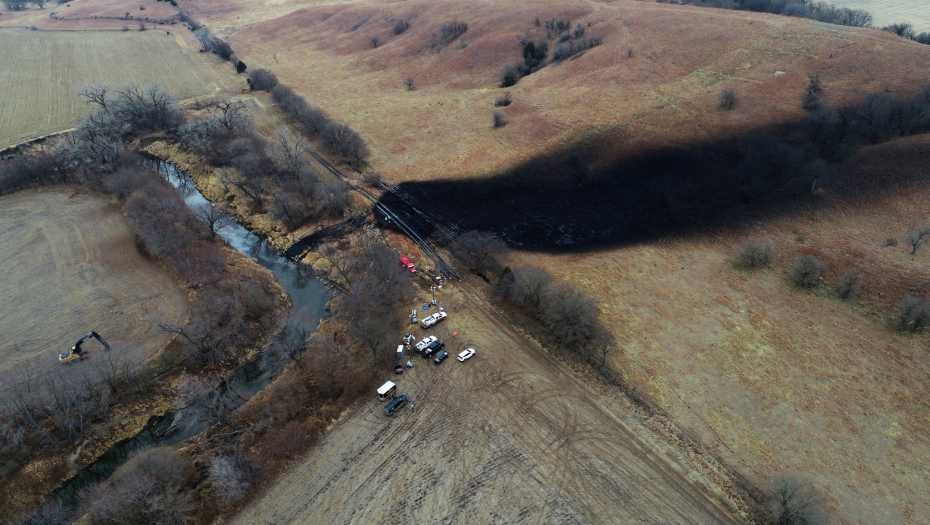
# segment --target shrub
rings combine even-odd
[[[468,27],[467,23],[457,21],[453,21],[441,25],[439,31],[439,37],[441,41],[447,44],[450,43],[461,36],[467,31]]]
[[[571,348],[584,344],[593,333],[597,325],[597,302],[583,291],[569,283],[561,282],[548,287],[544,293],[541,308],[541,319],[549,331],[561,345]]]
[[[270,71],[263,68],[251,70],[248,80],[251,90],[256,91],[269,91],[278,85],[278,78]]]
[[[854,269],[848,269],[841,277],[838,285],[837,292],[838,296],[842,299],[850,299],[856,296],[861,288],[864,279],[861,273]]]
[[[516,84],[520,80],[520,75],[518,71],[512,66],[508,64],[505,67],[501,82],[501,87],[510,87]]]
[[[501,96],[496,99],[495,103],[495,107],[504,107],[509,106],[512,102],[511,93],[508,91]]]
[[[825,499],[822,494],[809,484],[792,475],[777,474],[769,484],[766,493],[771,504],[767,523],[782,525],[816,525],[826,522],[825,509]]]
[[[394,26],[393,31],[395,35],[399,35],[405,32],[409,29],[410,25],[409,21],[405,19],[397,21]]]
[[[822,262],[812,255],[803,255],[799,257],[791,268],[789,274],[791,279],[797,286],[805,288],[811,288],[817,285],[825,266]]]
[[[881,29],[885,31],[890,32],[902,37],[910,39],[915,39],[915,35],[912,24],[906,23],[895,23],[885,27]]]
[[[237,74],[240,74],[246,71],[247,67],[246,63],[244,61],[238,60],[235,65]]]
[[[224,60],[229,60],[233,53],[231,46],[226,42],[216,37],[212,37],[211,40],[212,52],[214,53]]]
[[[911,296],[906,298],[899,303],[899,312],[897,316],[898,326],[901,331],[911,331],[915,332],[927,329],[930,325],[930,301],[924,298]]]
[[[821,108],[823,104],[822,98],[823,92],[820,76],[816,74],[814,75],[809,75],[809,80],[808,91],[803,100],[803,108],[809,111],[814,111]]]
[[[774,250],[772,244],[768,242],[761,242],[754,240],[747,240],[738,248],[734,255],[740,265],[747,268],[756,268],[768,266],[771,262],[774,256]]]
[[[493,124],[494,127],[497,128],[504,126],[508,123],[503,112],[499,111],[492,112]]]
[[[731,88],[726,88],[721,93],[720,102],[720,106],[725,109],[730,110],[734,107],[738,100],[735,90]]]

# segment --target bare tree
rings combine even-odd
[[[291,178],[296,178],[302,170],[306,169],[309,163],[308,155],[310,151],[309,146],[304,138],[289,131],[287,128],[279,127],[275,132],[273,136],[273,143],[268,151],[268,155],[280,164],[281,170],[286,175]]]
[[[413,77],[408,75],[404,81],[404,84],[407,90],[410,91],[415,89],[415,81]]]
[[[771,262],[774,256],[774,250],[771,242],[762,242],[752,239],[744,242],[736,251],[734,255],[739,264],[747,268],[756,268],[768,266]]]
[[[369,42],[372,48],[376,48],[380,45],[380,40],[379,36],[375,35],[376,36],[372,36],[369,38]]]
[[[409,20],[403,19],[396,22],[394,26],[393,31],[395,35],[399,35],[405,32],[409,29],[410,25]]]
[[[212,118],[199,118],[201,119],[190,120],[180,127],[178,134],[182,145],[189,151],[203,155],[210,153],[218,153],[219,139],[221,132],[221,127],[217,120]]]
[[[209,233],[209,240],[214,243],[219,232],[231,224],[231,220],[229,216],[223,213],[210,203],[205,203],[194,209],[195,217],[206,227]]]
[[[897,318],[899,329],[903,331],[911,331],[916,332],[927,329],[930,325],[930,301],[922,297],[916,297],[912,296],[906,298],[899,303],[899,310]]]
[[[182,418],[192,422],[198,422],[211,426],[218,423],[228,427],[236,432],[240,430],[231,418],[233,412],[238,408],[239,404],[226,386],[225,382],[218,376],[188,376],[181,382],[175,402],[175,407],[179,412],[179,416],[183,410]]]
[[[541,319],[549,331],[561,345],[571,348],[581,345],[588,341],[597,325],[597,304],[595,300],[570,283],[562,282],[546,287],[541,306]]]
[[[916,255],[916,251],[930,238],[930,225],[927,225],[908,233],[905,238],[905,242],[912,247],[911,255]]]
[[[247,176],[236,169],[224,169],[220,171],[218,178],[221,184],[232,186],[240,190],[242,194],[249,198],[253,206],[257,207],[261,206],[266,187],[264,180],[258,176]]]
[[[206,108],[213,118],[228,132],[233,133],[239,129],[242,124],[249,119],[246,115],[247,105],[241,100],[233,100],[226,98],[221,98],[212,100],[206,104]]]
[[[720,102],[720,106],[725,109],[730,110],[737,104],[738,98],[735,90],[731,88],[725,88],[721,93]]]
[[[492,111],[493,126],[496,128],[504,126],[508,123],[503,112],[499,111]]]
[[[251,486],[259,470],[258,464],[237,448],[228,447],[228,449],[218,452],[209,462],[208,474],[210,484],[215,491],[219,503],[224,506],[229,505],[242,498]]]
[[[771,502],[770,515],[771,523],[779,525],[816,525],[824,523],[826,519],[825,506],[825,500],[822,494],[808,483],[794,475],[786,474],[777,474],[770,483],[767,492]]]
[[[310,107],[299,113],[298,120],[309,133],[322,135],[327,127],[333,122],[327,113],[323,109],[315,107]]]
[[[814,256],[809,254],[800,256],[792,266],[789,273],[791,280],[798,286],[805,288],[811,288],[817,285],[820,280],[821,274],[826,267],[823,263]]]
[[[803,107],[811,112],[822,107],[823,103],[822,97],[823,93],[822,83],[819,74],[809,75],[809,83],[807,93],[803,100]]]
[[[279,84],[278,77],[268,69],[259,68],[250,71],[248,79],[248,83],[253,91],[269,91]]]
[[[90,85],[86,85],[78,90],[77,95],[85,99],[85,103],[90,104],[96,104],[100,109],[107,110],[108,108],[108,103],[107,96],[111,91],[108,86],[100,84],[94,84]]]
[[[60,499],[55,499],[44,504],[38,508],[20,515],[14,517],[5,523],[8,525],[69,525],[73,523],[75,519],[75,513],[73,507],[66,504]]]
[[[451,248],[452,252],[460,259],[466,262],[471,266],[481,269],[496,270],[499,266],[499,258],[505,256],[509,253],[509,248],[491,232],[482,232],[471,230],[457,237]]]
[[[842,299],[850,299],[856,296],[861,288],[864,280],[863,275],[855,269],[849,269],[841,275],[837,290],[838,296]]]
[[[190,490],[186,490],[188,481],[186,459],[171,447],[140,449],[104,482],[88,490],[84,496],[92,522],[110,525],[118,525],[132,523],[144,523],[170,525],[181,525],[188,522],[194,509],[193,497]]]
[[[532,266],[527,266],[513,271],[503,289],[504,295],[532,313],[538,312],[541,307],[544,293],[552,281],[551,275],[544,269]]]
[[[496,107],[504,107],[509,106],[512,102],[512,94],[508,91],[501,96],[496,99],[495,104]]]

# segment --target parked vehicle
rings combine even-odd
[[[473,348],[469,348],[462,352],[458,355],[458,361],[463,362],[469,359],[475,355],[475,351]]]
[[[434,341],[425,347],[422,352],[423,357],[426,358],[430,357],[433,353],[443,349],[444,347],[444,342],[440,340],[436,340],[438,341]]]
[[[383,411],[387,416],[391,416],[395,413],[407,403],[408,399],[406,395],[401,395],[395,399],[390,403],[384,407]]]
[[[449,356],[449,353],[443,350],[439,352],[434,360],[436,364],[439,364]]]
[[[435,336],[428,336],[414,346],[418,352],[422,352],[424,348],[433,342],[439,339]]]
[[[435,313],[423,319],[420,324],[424,328],[428,328],[447,318],[447,315],[445,311]]]
[[[398,363],[399,364],[395,364],[394,369],[395,374],[401,374],[405,371],[404,370],[402,365]]]
[[[414,264],[404,255],[400,255],[399,258],[400,263],[410,272],[411,276],[419,275],[417,271]]]
[[[388,381],[377,390],[378,395],[381,402],[391,397],[396,391],[396,386],[392,381]]]

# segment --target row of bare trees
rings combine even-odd
[[[341,215],[349,201],[348,187],[341,181],[329,175],[322,175],[311,168],[310,146],[304,138],[283,127],[276,130],[267,143],[261,136],[248,118],[246,104],[240,100],[228,99],[215,99],[206,103],[201,117],[188,121],[178,132],[182,144],[187,150],[200,155],[211,164],[222,168],[217,180],[227,194],[232,192],[245,201],[249,209],[258,213],[266,211],[289,230],[297,229],[308,221],[320,217]]]
[[[300,128],[303,132],[312,137],[318,137],[325,148],[332,153],[337,154],[358,167],[364,165],[369,155],[369,151],[365,142],[358,133],[346,124],[336,122],[323,110],[317,107],[310,106],[302,96],[295,94],[290,87],[278,83],[270,92],[271,96],[288,118]]]
[[[122,386],[131,386],[137,377],[141,360],[135,351],[118,349],[106,352],[97,352],[80,367],[59,367],[23,370],[0,377],[0,453],[14,452],[31,447],[50,446],[58,450],[81,443],[91,425],[109,415],[112,395]]]

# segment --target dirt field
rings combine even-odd
[[[208,59],[198,56],[188,37],[174,32],[169,36],[163,31],[98,32],[32,31],[17,29],[2,29],[0,33],[0,80],[7,88],[0,114],[0,148],[71,127],[76,119],[86,112],[88,107],[74,93],[83,85],[96,83],[116,85],[132,81],[141,84],[157,81],[167,85],[177,97],[182,98],[206,95],[227,87],[228,81],[209,69]]]
[[[415,368],[400,376],[384,375],[398,383],[398,393],[408,396],[417,410],[408,407],[392,418],[385,417],[376,396],[338,423],[319,445],[240,514],[235,524],[336,523],[735,523],[695,481],[701,477],[687,467],[677,452],[651,442],[650,434],[632,420],[613,398],[586,386],[543,353],[537,351],[489,315],[487,306],[462,290],[462,284],[448,284],[436,294],[451,316],[434,330],[413,329],[418,339],[432,333],[446,341],[450,357],[440,365],[414,355]],[[473,345],[478,354],[466,363],[457,362],[455,355]]]
[[[917,32],[930,31],[930,4],[922,0],[832,0],[832,3],[839,6],[865,10],[873,14],[873,26],[882,27],[895,23],[905,22],[912,24]]]
[[[59,188],[38,192],[30,191],[0,198],[0,265],[3,269],[0,290],[4,305],[0,328],[3,338],[0,342],[0,373],[14,370],[21,373],[33,365],[37,367],[58,366],[57,353],[71,348],[75,341],[93,329],[102,335],[116,352],[133,350],[149,354],[161,348],[171,337],[156,327],[159,320],[180,321],[186,317],[187,298],[172,278],[138,254],[130,228],[118,208],[101,198],[75,192],[76,188]],[[86,344],[90,352],[101,351],[98,343],[92,340]]]

